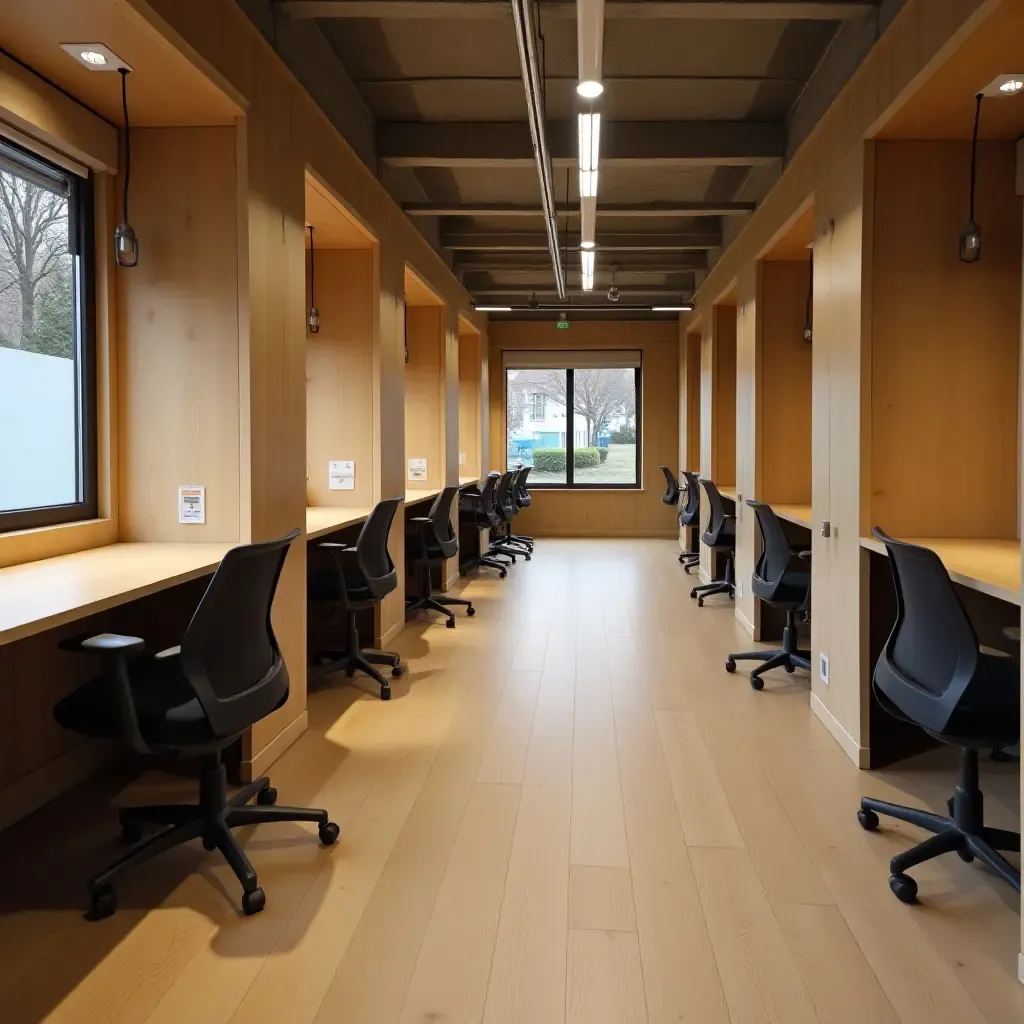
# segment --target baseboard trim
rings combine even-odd
[[[379,648],[383,649],[403,631],[406,625],[404,617],[396,622],[380,637],[376,638]]]
[[[65,791],[82,782],[119,754],[117,745],[109,741],[90,739],[14,781],[0,791],[0,830],[4,829],[38,809]]]
[[[443,588],[443,592],[446,592],[454,588],[460,578],[461,574],[457,566],[455,571],[445,582]]]
[[[700,583],[703,585],[711,584],[712,580],[710,574],[706,572],[703,568],[699,568],[699,572],[698,572]]]
[[[738,607],[735,608],[735,615],[738,620],[746,631],[753,639],[756,643],[760,641],[759,631],[747,618],[741,609]]]
[[[308,728],[308,711],[304,710],[294,719],[272,740],[249,761],[241,761],[240,774],[243,782],[250,782],[264,774],[267,768],[283,754]]]
[[[864,769],[869,768],[869,748],[861,747],[835,717],[820,698],[813,691],[810,696],[810,705],[812,710],[846,754],[859,768]]]

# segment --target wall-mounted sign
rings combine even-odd
[[[354,490],[354,481],[355,463],[351,460],[330,460],[329,465],[329,490]]]
[[[408,460],[408,480],[414,482],[424,482],[427,478],[427,458],[414,458]]]
[[[190,485],[178,487],[179,524],[195,524],[200,525],[205,524],[205,486],[199,485]]]

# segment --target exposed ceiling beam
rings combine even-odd
[[[806,85],[805,80],[757,75],[685,75],[654,74],[650,75],[604,75],[603,83],[627,84],[646,83],[703,83],[726,84],[739,83],[756,85],[765,84],[778,84],[799,87]],[[519,85],[521,81],[520,77],[487,75],[439,75],[431,76],[372,78],[354,79],[359,86],[384,87],[403,87],[444,83],[456,83],[462,85],[476,85],[494,83]],[[545,78],[546,83],[559,82],[571,83],[575,88],[577,76],[548,74]]]
[[[490,301],[502,297],[513,299],[531,298],[535,295],[539,298],[549,297],[555,302],[557,294],[553,288],[547,287],[528,288],[499,286],[491,288],[477,288],[471,287],[467,288],[474,297],[486,297]],[[635,297],[670,297],[677,300],[683,295],[689,295],[691,289],[660,287],[656,288],[621,285],[620,292],[623,300],[627,303]],[[600,298],[604,302],[606,286],[596,282],[594,292],[600,292]]]
[[[611,19],[763,20],[815,20],[840,21],[859,17],[878,8],[880,0],[736,0],[605,0],[605,17]],[[509,18],[510,10],[507,0],[372,0],[280,0],[279,8],[294,19],[323,18],[397,19],[446,19],[451,20]],[[575,0],[540,0],[541,16],[575,20],[576,15]]]
[[[454,265],[455,272],[470,275],[480,273],[524,274],[550,272],[549,262],[534,257],[529,253],[505,253],[493,254],[461,251],[457,255]],[[641,254],[632,254],[628,262],[622,261],[619,265],[619,272],[626,274],[645,274],[660,275],[683,274],[706,269],[707,261],[705,253],[697,251],[677,253],[670,261],[664,258],[650,262],[644,262]]]
[[[668,252],[673,251],[704,250],[721,245],[721,234],[718,230],[697,232],[601,234],[597,240],[597,251]],[[485,252],[548,252],[547,236],[540,232],[507,232],[452,231],[441,233],[441,247],[457,250]],[[567,251],[579,249],[579,235],[574,233],[564,247]]]
[[[600,217],[635,217],[639,218],[656,217],[708,217],[738,215],[752,212],[756,208],[753,202],[716,202],[695,201],[682,203],[660,202],[632,204],[603,204],[599,206]],[[404,211],[411,216],[464,217],[539,217],[544,214],[539,205],[504,203],[466,203],[418,202],[404,204]],[[559,215],[579,217],[580,213],[579,207],[559,204],[557,210]]]
[[[785,128],[782,123],[737,121],[617,122],[601,124],[601,163],[628,166],[657,162],[680,165],[752,166],[783,158],[785,150]],[[417,167],[533,167],[534,158],[529,127],[525,122],[379,122],[377,128],[377,150],[380,161],[394,166]],[[556,122],[548,125],[548,142],[553,164],[564,167],[576,167],[578,142],[576,122]]]

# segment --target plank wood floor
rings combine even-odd
[[[546,541],[504,581],[480,579],[466,585],[479,611],[452,631],[425,622],[412,625],[396,643],[409,667],[390,704],[337,684],[310,695],[310,729],[271,770],[283,802],[327,806],[343,831],[337,846],[325,850],[303,826],[261,826],[242,837],[269,897],[266,911],[254,919],[239,916],[237,884],[217,858],[194,848],[175,851],[123,881],[119,913],[95,925],[81,920],[82,880],[116,852],[110,779],[96,779],[0,836],[0,1016],[6,1023],[291,1024],[768,1024],[1021,1024],[1024,992],[1016,977],[1020,911],[1015,893],[976,867],[948,858],[917,868],[922,904],[905,908],[887,890],[887,858],[917,838],[911,827],[886,823],[877,834],[862,833],[853,816],[862,793],[940,808],[952,784],[956,753],[942,750],[877,774],[858,772],[809,712],[806,675],[771,674],[761,694],[721,669],[725,652],[750,645],[721,597],[697,610],[670,541]],[[991,823],[1017,828],[1017,767],[985,763],[983,781]]]

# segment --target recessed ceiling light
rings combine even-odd
[[[577,86],[577,93],[582,97],[590,99],[599,97],[603,92],[603,84],[595,80],[586,80],[580,82]]]
[[[97,71],[116,71],[122,68],[129,70],[134,70],[106,45],[101,43],[61,43],[61,48],[78,62],[90,70]]]
[[[1004,98],[1021,94],[1024,90],[1024,73],[1006,73],[998,76],[981,90],[982,95],[989,97]]]
[[[512,310],[511,306],[475,306],[474,309],[478,312],[511,312]]]
[[[692,305],[679,305],[677,306],[652,306],[651,308],[652,312],[677,312],[692,311]]]
[[[585,240],[580,243],[582,249],[587,250],[591,250],[595,248],[595,242]]]

